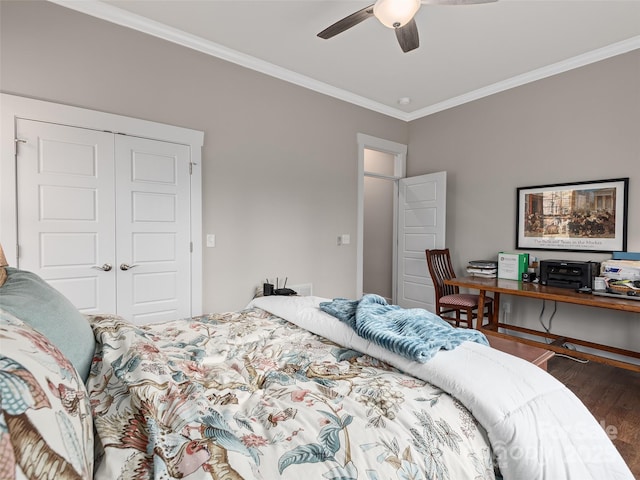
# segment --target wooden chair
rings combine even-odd
[[[435,293],[435,313],[456,326],[460,326],[461,321],[468,327],[473,329],[473,319],[478,318],[480,326],[485,315],[483,311],[479,318],[477,309],[479,296],[475,294],[461,294],[458,287],[444,284],[444,280],[456,277],[452,264],[449,249],[440,249],[425,250],[428,268],[433,282]],[[485,297],[486,314],[490,317],[493,312],[493,298]],[[465,317],[461,318],[464,312]]]

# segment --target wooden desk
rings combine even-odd
[[[624,361],[612,359],[589,353],[563,348],[564,343],[569,343],[593,349],[612,353],[633,359],[640,359],[640,352],[632,351],[554,334],[499,322],[499,303],[501,294],[506,294],[543,300],[547,300],[635,313],[640,313],[640,301],[622,298],[603,297],[590,294],[578,293],[574,290],[554,287],[544,286],[537,283],[529,283],[503,279],[472,277],[462,277],[445,281],[446,284],[479,291],[479,299],[478,312],[483,310],[487,292],[493,292],[494,304],[493,315],[488,324],[483,326],[478,321],[477,329],[493,331],[496,335],[530,345],[539,346],[552,351],[640,372],[640,366]],[[518,337],[499,331],[499,328],[544,338],[540,341]],[[545,343],[550,339],[552,343]]]

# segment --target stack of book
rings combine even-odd
[[[472,276],[482,277],[489,278],[496,278],[498,269],[498,265],[497,261],[489,260],[473,260],[468,263],[467,269],[467,273]]]

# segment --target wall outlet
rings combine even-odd
[[[215,247],[215,234],[207,234],[206,237],[206,247],[212,248],[210,247]]]
[[[511,313],[511,304],[508,302],[503,302],[502,305],[502,309],[504,313]]]

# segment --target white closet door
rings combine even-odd
[[[18,140],[17,172],[19,268],[37,273],[65,295],[83,312],[116,312],[114,207],[114,136],[108,133],[35,121],[17,119],[16,130]],[[110,264],[113,268],[97,269]]]
[[[190,176],[189,172],[190,152],[188,146],[134,137],[116,135],[116,155],[117,282],[118,313],[136,323],[157,322],[191,316],[190,230]]]

